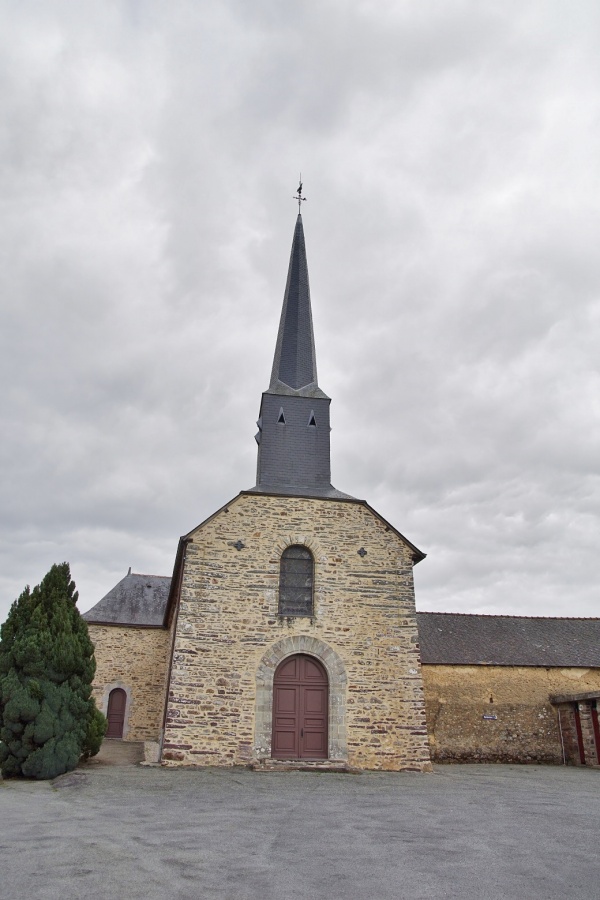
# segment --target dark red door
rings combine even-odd
[[[303,655],[296,655],[282,662],[275,673],[273,703],[273,730],[272,753],[273,758],[294,759],[326,759],[328,755],[327,726],[328,720],[328,684],[327,675],[322,665],[316,659]]]
[[[597,760],[598,765],[600,765],[600,726],[598,712],[598,701],[593,699],[591,706],[591,712]]]
[[[125,714],[126,702],[126,694],[123,689],[117,688],[111,691],[109,697],[107,713],[108,727],[106,737],[111,738],[122,738]]]

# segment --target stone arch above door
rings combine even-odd
[[[319,639],[306,635],[298,635],[285,638],[277,642],[263,657],[258,668],[256,678],[256,721],[254,754],[257,759],[269,758],[271,754],[272,720],[273,712],[273,683],[275,671],[280,663],[287,657],[299,653],[312,656],[319,660],[326,669],[329,681],[329,721],[328,725],[329,759],[348,760],[346,724],[346,694],[347,676],[343,661],[333,649]]]

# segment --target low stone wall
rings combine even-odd
[[[568,669],[479,665],[475,666],[445,666],[423,665],[423,674],[427,720],[432,759],[436,761],[533,763],[563,763],[563,753],[556,709],[549,700],[551,695],[597,690],[600,686],[600,669]]]
[[[125,691],[127,700],[123,738],[130,741],[159,741],[162,725],[170,644],[170,633],[164,628],[146,628],[88,623],[90,637],[95,646],[97,667],[93,685],[93,691],[98,707],[106,714],[110,690],[119,687]]]

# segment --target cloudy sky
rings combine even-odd
[[[296,211],[293,198],[300,169],[320,384],[332,398],[332,481],[338,489],[367,500],[429,556],[415,570],[418,608],[427,610],[550,615],[598,615],[600,523],[600,384],[598,353],[600,330],[600,7],[596,1],[476,0],[206,0],[77,2],[0,0],[0,327],[2,383],[0,398],[0,621],[25,584],[37,584],[52,563],[69,560],[85,611],[133,567],[136,572],[171,575],[177,539],[255,480],[255,435],[261,392],[268,384]]]

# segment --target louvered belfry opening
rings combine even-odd
[[[283,616],[304,616],[309,617],[313,615],[313,597],[314,563],[311,552],[303,545],[294,545],[287,548],[282,554],[280,564],[279,601],[279,614]]]

